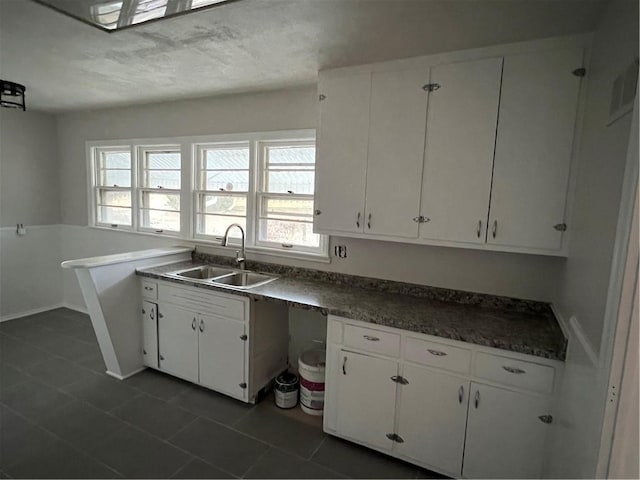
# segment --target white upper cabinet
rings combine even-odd
[[[489,206],[493,161],[502,69],[502,58],[490,58],[431,67],[430,81],[437,89],[430,94],[427,121],[427,133],[422,192],[421,214],[426,220],[420,227],[420,238],[448,241],[455,241],[484,244],[485,240],[487,214]]]
[[[560,249],[562,240],[562,225],[565,221],[565,208],[572,153],[580,80],[573,72],[583,65],[581,48],[514,55],[505,57],[497,134],[487,242],[493,245],[513,246],[537,249]]]
[[[369,234],[386,235],[399,237],[418,238],[418,223],[412,219],[419,215],[420,189],[423,163],[427,104],[428,95],[422,88],[428,81],[428,71],[425,67],[417,69],[382,72],[373,72],[371,84],[371,101],[366,191],[366,209],[365,232]]]
[[[317,149],[314,230],[320,232],[332,231],[347,232],[363,232],[364,224],[364,206],[367,159],[371,81],[371,73],[342,76],[329,76],[320,80],[319,91],[320,124]]]

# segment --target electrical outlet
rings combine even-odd
[[[335,245],[334,248],[334,256],[338,257],[339,258],[347,258],[347,249],[346,245]]]

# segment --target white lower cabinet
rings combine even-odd
[[[452,477],[477,478],[541,478],[543,471],[545,441],[552,418],[549,412],[549,382],[553,383],[559,362],[375,325],[373,329],[361,322],[329,316],[328,327],[327,370],[324,424],[325,432],[353,441]],[[399,335],[400,347],[381,353],[365,342],[356,348],[348,346],[355,330],[361,337],[381,339],[393,335]],[[495,356],[499,369],[518,379],[524,387],[513,387],[519,383],[508,377],[499,383],[486,367],[478,368],[478,357],[486,363],[487,356]],[[447,370],[436,367],[429,357],[445,359],[450,355],[472,360],[453,362],[439,361]],[[539,375],[539,369],[550,369],[550,375]],[[416,360],[428,366],[417,365]]]
[[[471,386],[471,391],[464,459],[463,476],[469,478],[541,478],[545,439],[548,429],[548,417],[549,401],[547,397],[535,396],[480,384],[473,382]]]
[[[469,380],[408,364],[404,366],[402,376],[407,385],[401,385],[398,409],[398,422],[397,433],[402,441],[396,445],[399,454],[430,465],[436,466],[445,471],[457,473],[461,471],[469,394]]]
[[[157,304],[142,300],[143,342],[143,361],[145,365],[203,386],[243,401],[253,403],[261,390],[270,385],[271,380],[287,368],[288,346],[288,306],[273,303],[253,301],[245,297],[165,282],[152,283],[143,280],[145,286],[157,293]],[[143,288],[143,296],[148,291]]]
[[[396,396],[396,384],[390,378],[397,375],[398,363],[394,361],[341,350],[340,355],[341,366],[336,379],[337,388],[340,396],[340,407],[337,411],[337,427],[340,433],[347,437],[359,439],[372,446],[390,451],[394,442],[387,436],[394,433],[394,415]]]
[[[143,361],[144,365],[154,368],[158,368],[158,342],[157,319],[157,304],[143,300],[142,315],[143,337]]]

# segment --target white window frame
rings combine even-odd
[[[197,208],[198,194],[203,193],[198,182],[200,149],[209,146],[248,144],[250,153],[249,172],[249,191],[247,192],[246,251],[255,254],[289,258],[295,258],[326,263],[330,261],[328,253],[329,237],[325,235],[320,235],[320,247],[316,249],[297,246],[299,248],[284,248],[280,245],[267,242],[258,242],[258,190],[262,189],[263,168],[260,164],[262,156],[259,151],[260,145],[271,144],[284,145],[288,142],[295,144],[307,142],[315,146],[316,136],[315,128],[301,130],[196,136],[96,141],[86,142],[87,170],[87,186],[89,226],[94,228],[126,231],[134,234],[181,239],[185,241],[206,245],[214,248],[220,246],[222,237],[207,235],[197,233]],[[141,190],[150,190],[142,187],[142,172],[143,151],[157,150],[165,151],[168,147],[181,152],[181,190],[159,189],[168,192],[180,194],[180,232],[167,231],[159,232],[154,229],[141,226]],[[132,226],[106,224],[97,222],[97,159],[96,152],[106,150],[131,151],[131,168]],[[232,237],[229,245],[236,246],[240,243],[238,238]],[[260,192],[269,196],[274,195]]]

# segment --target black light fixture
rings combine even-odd
[[[0,80],[0,106],[9,108],[26,110],[25,99],[25,93],[26,87],[20,84],[4,80]]]

